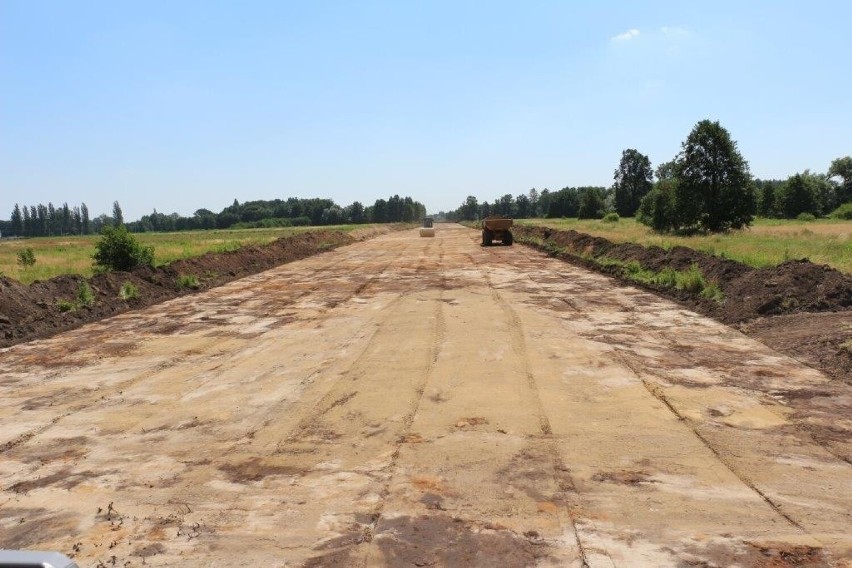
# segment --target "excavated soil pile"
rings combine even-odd
[[[311,231],[280,239],[266,245],[247,246],[231,252],[209,253],[198,257],[176,261],[168,265],[155,268],[144,267],[128,272],[110,272],[94,276],[89,279],[75,275],[65,275],[27,285],[5,277],[0,277],[0,347],[44,337],[126,311],[152,305],[175,297],[218,286],[227,282],[297,260],[386,231],[378,229],[354,235],[338,231]],[[59,308],[60,301],[74,302],[80,285],[87,280],[95,296],[94,304],[63,312]],[[119,299],[119,291],[126,281],[138,288],[138,298],[127,300]],[[179,275],[192,275],[196,277],[198,285],[192,288],[178,286]]]
[[[611,275],[622,280],[651,289],[727,324],[733,324],[771,346],[808,363],[835,377],[852,380],[852,349],[848,345],[852,338],[852,277],[826,265],[817,265],[805,259],[788,261],[776,266],[757,269],[738,262],[679,246],[667,250],[659,247],[646,247],[633,243],[618,243],[572,230],[562,231],[539,227],[517,226],[515,230],[516,240],[553,252],[555,247],[569,252],[556,254],[564,259]],[[724,295],[724,301],[718,302],[687,291],[633,282],[619,264],[600,264],[601,257],[627,262],[636,260],[644,269],[658,272],[667,267],[684,271],[697,264],[707,281],[717,284]],[[831,312],[837,315],[818,318],[813,315]]]

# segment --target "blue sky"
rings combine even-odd
[[[122,2],[0,0],[0,217],[7,219],[14,203],[87,203],[93,214],[108,212],[117,198],[129,220],[156,210],[188,215],[201,206],[218,211],[234,200],[329,196],[343,206],[357,199],[367,204],[394,193],[416,197],[432,211],[456,208],[469,193],[487,201],[501,194],[572,185],[610,185],[622,150],[633,147],[650,156],[654,166],[673,157],[695,122],[709,117],[728,128],[756,177],[781,178],[802,170],[825,171],[832,159],[852,153],[851,1],[545,2],[168,1]]]

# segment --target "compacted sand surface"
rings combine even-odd
[[[192,295],[0,351],[0,548],[55,549],[86,566],[852,566],[852,389],[731,329],[666,300],[520,246],[482,248],[478,233],[457,225],[437,225],[435,238],[419,238],[417,229],[383,235]]]

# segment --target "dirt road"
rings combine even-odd
[[[439,226],[433,240],[408,230],[345,247],[211,290],[0,352],[0,547],[52,549],[75,555],[82,566],[593,566],[852,566],[852,390],[728,328],[653,296],[519,246],[480,248],[477,233],[459,226]]]

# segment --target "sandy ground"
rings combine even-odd
[[[419,238],[417,230],[394,233],[303,260],[211,290],[0,352],[0,547],[57,550],[76,557],[81,566],[522,566],[852,566],[852,390],[730,329],[664,300],[519,246],[482,248],[474,230],[440,225],[435,238]]]

